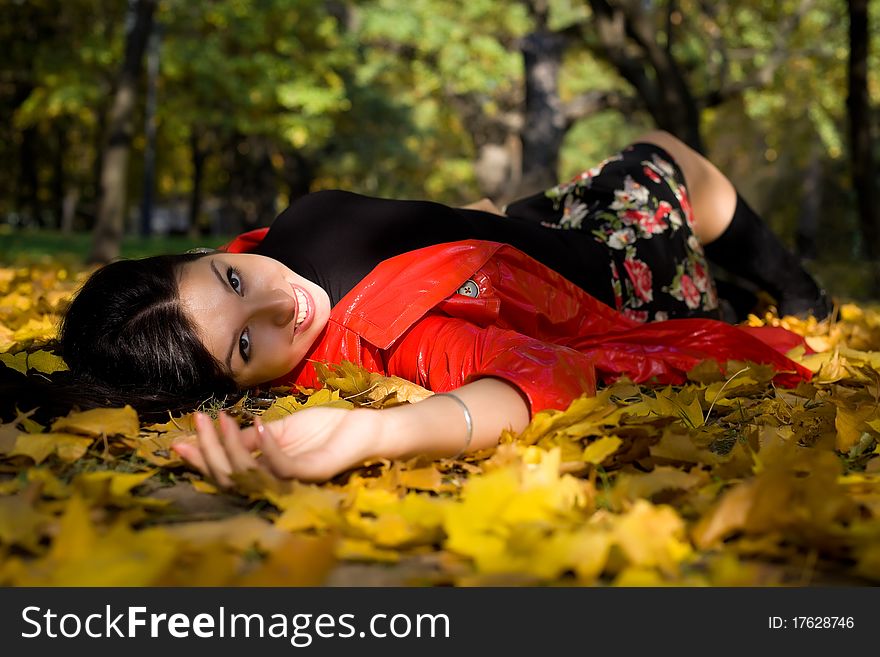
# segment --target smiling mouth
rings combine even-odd
[[[294,291],[297,303],[297,314],[294,331],[298,330],[308,315],[308,301],[306,295],[298,287],[294,287]]]

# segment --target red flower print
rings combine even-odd
[[[711,286],[711,282],[707,271],[701,262],[695,262],[693,267],[694,283],[697,288],[700,292],[707,292]]]
[[[627,308],[622,311],[622,314],[628,318],[638,322],[644,323],[648,321],[648,311],[642,310],[636,310]]]
[[[645,222],[650,220],[650,214],[644,210],[628,209],[623,212],[618,214],[624,225],[628,226],[637,223],[641,225]]]
[[[612,288],[615,299],[615,308],[619,310],[622,306],[623,301],[620,277],[615,263],[612,261],[610,265],[612,276]]]
[[[685,217],[685,219],[689,227],[693,228],[694,224],[694,220],[692,208],[690,204],[686,188],[682,185],[679,185],[677,193],[678,200]]]
[[[657,209],[652,216],[650,213],[644,212],[639,224],[645,234],[657,234],[661,233],[667,228],[667,224],[664,220],[672,209],[672,207],[667,201],[661,201]]]
[[[700,292],[697,288],[692,278],[686,274],[682,274],[680,281],[682,298],[689,309],[695,309],[700,306],[701,298]]]
[[[661,178],[654,170],[647,166],[643,167],[643,173],[651,180],[655,183],[661,183]]]
[[[624,262],[624,266],[633,284],[636,296],[647,303],[653,300],[653,293],[652,288],[653,284],[651,271],[649,267],[645,262],[632,258],[626,258]]]

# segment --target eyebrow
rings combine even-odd
[[[229,292],[234,292],[229,286],[221,273],[217,268],[213,259],[211,259],[210,266],[213,272],[224,289]],[[230,372],[232,371],[231,362],[232,355],[236,344],[236,340],[234,336],[230,346],[225,361],[227,368]]]

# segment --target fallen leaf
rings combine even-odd
[[[39,350],[28,355],[27,360],[27,367],[46,374],[51,374],[60,371],[65,371],[69,369],[63,358],[45,350]]]
[[[130,437],[137,437],[140,427],[136,411],[129,405],[122,408],[100,408],[79,412],[72,412],[67,416],[55,421],[52,425],[52,431],[67,431],[96,436],[104,435],[108,436],[119,435]]]
[[[596,465],[601,465],[603,461],[616,452],[623,442],[618,436],[604,436],[592,442],[585,448],[581,457],[583,461]]]
[[[859,404],[854,407],[850,407],[839,400],[836,404],[837,410],[835,418],[835,427],[837,431],[837,437],[836,446],[837,450],[846,453],[859,442],[864,432],[868,429],[867,420],[877,415],[878,408],[876,403]]]
[[[267,558],[254,570],[239,579],[235,584],[239,586],[277,587],[282,586],[291,587],[318,586],[322,584],[336,562],[335,548],[338,538],[331,535],[315,537],[307,536],[293,536],[287,535],[280,544],[272,548]]]
[[[220,520],[178,523],[165,529],[169,535],[182,544],[198,546],[205,546],[212,543],[219,543],[238,552],[244,552],[255,547],[265,551],[274,551],[284,544],[287,534],[280,530],[269,521],[254,515],[238,515]]]
[[[37,464],[41,464],[50,454],[55,454],[64,462],[74,462],[83,456],[94,439],[66,433],[47,433],[45,434],[19,434],[12,449],[7,456],[21,455],[30,457]]]
[[[171,564],[177,551],[177,546],[163,529],[153,528],[135,531],[122,522],[101,533],[91,520],[87,504],[78,496],[73,496],[67,505],[57,534],[48,553],[43,557],[7,570],[5,575],[13,586],[143,586],[153,584]]]
[[[25,490],[15,495],[0,498],[0,546],[18,546],[35,553],[38,552],[43,528],[52,520],[51,516],[35,509],[31,497]]]
[[[691,554],[692,550],[685,537],[685,523],[672,507],[661,505],[653,505],[644,500],[637,500],[632,508],[615,523],[614,540],[624,553],[631,565],[638,566],[658,567],[665,572],[674,573],[678,570],[680,562]]]
[[[0,362],[4,363],[6,366],[23,374],[26,374],[28,369],[27,362],[27,352],[23,351],[16,354],[0,353]]]

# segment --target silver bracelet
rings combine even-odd
[[[469,409],[463,400],[451,393],[437,393],[433,396],[443,396],[452,398],[460,405],[463,411],[467,429],[467,434],[464,446],[453,458],[458,458],[467,451],[471,443],[473,436],[473,420]]]

